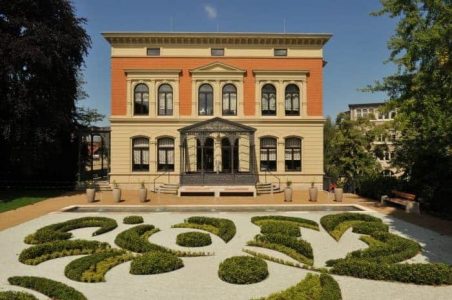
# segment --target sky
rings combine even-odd
[[[323,95],[324,115],[334,119],[339,112],[347,110],[350,103],[362,103],[384,101],[386,95],[379,93],[366,93],[358,90],[396,71],[394,65],[383,63],[389,56],[387,42],[393,33],[397,21],[384,16],[376,17],[369,14],[381,7],[380,0],[281,0],[277,1],[263,0],[219,0],[215,1],[181,0],[72,0],[77,16],[86,18],[87,22],[84,26],[92,41],[92,45],[85,62],[84,72],[85,90],[89,96],[79,105],[95,108],[107,117],[99,125],[108,125],[110,112],[110,46],[100,33],[107,31],[132,31],[233,32],[320,33],[330,33],[334,35],[324,47],[324,59],[328,62],[324,69]]]

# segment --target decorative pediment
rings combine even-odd
[[[204,132],[208,133],[213,132],[253,132],[257,130],[252,127],[241,124],[242,123],[235,122],[217,117],[211,119],[193,124],[180,129],[178,130],[182,133],[198,132]]]
[[[220,73],[239,74],[244,74],[245,70],[240,69],[233,66],[218,62],[216,62],[206,65],[191,70],[189,71],[193,74],[216,74]]]

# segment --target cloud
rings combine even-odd
[[[204,9],[207,14],[207,17],[210,19],[215,19],[217,16],[217,12],[216,8],[209,4],[205,4],[207,5],[204,5]]]

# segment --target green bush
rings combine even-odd
[[[136,275],[158,274],[168,272],[182,268],[184,266],[182,260],[173,254],[156,251],[152,251],[144,254],[136,258],[132,261],[131,266],[130,273]]]
[[[366,214],[354,213],[341,213],[339,214],[334,214],[323,216],[320,221],[321,224],[324,228],[331,236],[337,240],[339,240],[342,235],[348,228],[360,223],[360,221],[378,223],[382,223],[382,220],[378,218]]]
[[[66,256],[86,254],[90,254],[108,249],[111,246],[107,243],[95,241],[79,240],[68,240],[70,241],[63,240],[36,245],[25,249],[19,254],[19,261],[25,264],[31,265],[35,265],[48,260]]]
[[[206,233],[194,232],[185,232],[187,233],[182,233],[178,235],[177,234],[176,242],[178,245],[186,247],[201,247],[206,246],[211,244],[212,242],[210,235]]]
[[[143,217],[139,216],[128,216],[124,218],[123,221],[124,224],[140,224],[144,222]]]
[[[133,252],[142,253],[153,251],[169,252],[169,250],[164,247],[151,243],[147,239],[154,233],[160,230],[152,225],[138,225],[133,227],[118,234],[115,240],[115,244],[122,248]]]
[[[184,221],[184,223],[173,225],[173,228],[191,228],[204,230],[212,233],[218,236],[222,239],[227,243],[234,237],[236,233],[236,229],[235,225],[232,221],[227,219],[206,217],[199,216],[191,217]]]
[[[117,227],[117,223],[114,219],[103,217],[82,217],[84,218],[73,219],[65,222],[49,225],[37,230],[35,233],[27,236],[24,241],[28,244],[38,244],[60,240],[65,240],[69,239],[73,236],[69,231],[76,229],[90,227],[101,227],[91,235],[95,236],[111,231]]]
[[[283,221],[262,221],[260,222],[261,232],[263,234],[281,234],[290,236],[295,237],[300,237],[301,233],[299,227],[296,223]]]
[[[294,250],[298,253],[308,258],[313,259],[313,251],[311,245],[306,241],[289,236],[280,234],[268,234],[266,235],[258,235],[254,238],[259,241],[278,244],[290,248]]]
[[[0,300],[39,300],[34,295],[27,293],[23,292],[9,291],[4,291],[0,292]]]
[[[270,216],[256,216],[251,218],[251,222],[254,224],[259,225],[263,221],[282,221],[296,223],[298,226],[307,228],[315,230],[319,230],[319,225],[314,221],[307,219],[297,217],[283,216],[274,215]]]
[[[16,276],[8,278],[9,283],[13,285],[19,286],[37,291],[47,296],[52,299],[69,300],[88,300],[83,294],[71,287],[64,284],[60,282],[41,277],[21,276]]]
[[[235,284],[250,284],[259,282],[264,280],[269,275],[268,270],[266,262],[260,258],[249,256],[237,256],[228,258],[222,262],[219,266],[218,276],[224,281]]]
[[[130,260],[134,257],[130,254],[123,250],[110,249],[110,250],[79,258],[69,263],[65,268],[65,276],[73,280],[83,282],[96,282],[105,281],[104,277],[107,271],[115,266]]]
[[[313,260],[306,257],[295,250],[291,248],[278,244],[264,241],[256,240],[252,240],[247,243],[248,246],[251,246],[264,248],[277,251],[282,253],[290,257],[299,262],[307,265],[311,265],[313,264]],[[272,257],[271,261],[275,261],[279,259],[276,258]]]
[[[309,272],[306,277],[296,285],[285,290],[281,292],[275,293],[260,300],[290,300],[297,299],[302,300],[306,299],[313,300],[342,300],[341,291],[339,286],[335,280],[330,276],[326,274],[315,275]]]
[[[350,259],[337,262],[331,270],[332,273],[340,275],[344,275],[375,280],[383,280],[394,281],[426,285],[441,285],[443,284],[452,285],[452,269],[449,265],[437,263],[425,264],[415,263],[417,264],[394,264],[378,263],[361,260]]]
[[[373,199],[380,200],[382,195],[390,195],[392,190],[396,190],[400,189],[403,184],[401,181],[394,177],[375,176],[373,177],[360,178],[357,182],[357,194],[364,197]]]

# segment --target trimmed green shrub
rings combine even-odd
[[[307,265],[311,265],[313,264],[313,260],[306,257],[295,250],[293,249],[279,244],[262,241],[256,240],[252,240],[247,243],[248,246],[251,246],[264,248],[277,251],[282,253],[290,257],[299,262]],[[274,258],[275,260],[278,258]]]
[[[139,216],[128,216],[124,218],[123,221],[124,224],[140,224],[144,222],[143,217]]]
[[[71,287],[64,284],[60,282],[41,277],[21,276],[16,276],[8,278],[9,283],[13,285],[19,286],[37,291],[47,296],[52,299],[67,300],[88,300],[83,294]]]
[[[36,245],[25,249],[19,254],[19,261],[28,265],[36,265],[42,262],[61,257],[85,254],[90,254],[106,250],[111,246],[107,243],[95,241],[79,240],[68,240],[70,241],[63,240]]]
[[[361,178],[357,181],[357,194],[364,197],[380,200],[382,195],[390,195],[391,190],[406,190],[404,189],[399,189],[404,183],[398,179],[394,177],[385,177],[380,175],[376,176]]]
[[[185,232],[187,233],[182,233],[178,235],[177,234],[176,242],[178,245],[186,247],[201,247],[206,246],[212,244],[212,241],[210,235],[206,233],[194,232]]]
[[[268,274],[268,270],[266,262],[260,258],[249,256],[236,256],[234,257],[228,258],[222,262],[219,266],[218,274],[221,279],[229,283],[238,284],[249,284],[256,283],[262,281],[267,278]]]
[[[86,282],[98,282],[105,281],[105,277],[106,272],[117,265],[133,259],[133,255],[123,250],[110,249],[110,250],[79,258],[69,263],[65,268],[65,276],[75,281]]]
[[[306,277],[296,285],[281,292],[276,293],[264,298],[261,298],[261,300],[291,300],[295,299],[324,300],[342,300],[341,292],[339,286],[335,280],[330,276],[326,274],[315,275],[309,272]]]
[[[27,293],[23,292],[9,291],[4,291],[0,292],[0,300],[39,300],[34,295]]]
[[[349,228],[361,222],[360,221],[370,222],[377,223],[382,223],[382,220],[378,218],[366,214],[354,213],[342,213],[336,214],[327,215],[321,218],[320,223],[324,228],[331,236],[337,240],[339,240],[343,233]],[[379,226],[374,224],[373,226]]]
[[[370,262],[362,260],[349,259],[337,262],[331,270],[332,273],[340,275],[344,275],[375,280],[383,280],[394,281],[426,285],[441,285],[443,284],[452,285],[452,268],[448,265],[439,263],[423,264],[418,263],[414,264],[391,264]]]
[[[259,225],[263,221],[282,221],[296,223],[298,226],[307,228],[315,230],[319,230],[319,225],[314,221],[307,219],[297,217],[283,216],[274,215],[270,216],[256,216],[251,218],[251,222],[254,224]]]
[[[138,225],[122,232],[118,234],[115,240],[115,244],[122,248],[133,252],[142,253],[153,251],[169,252],[170,251],[166,248],[149,242],[148,239],[151,235],[159,231],[159,229],[152,225]]]
[[[24,242],[28,244],[38,244],[60,240],[65,240],[69,239],[73,236],[69,231],[76,229],[90,227],[101,227],[91,235],[95,236],[111,231],[117,227],[117,223],[114,219],[103,217],[82,217],[84,218],[73,219],[65,222],[49,225],[37,230],[34,234],[30,234],[25,238]]]
[[[232,221],[227,219],[206,217],[199,216],[195,216],[189,218],[182,223],[171,226],[174,228],[191,228],[203,230],[207,231],[218,236],[222,239],[227,243],[235,236],[236,232],[236,226]]]
[[[265,242],[278,244],[292,249],[298,253],[308,258],[313,259],[313,253],[311,245],[306,241],[289,236],[280,234],[269,234],[265,235],[257,235],[254,240]]]
[[[292,222],[282,221],[262,221],[260,222],[261,232],[263,234],[281,234],[290,236],[295,237],[300,237],[301,235],[300,229],[298,224]]]
[[[132,261],[131,266],[130,273],[136,275],[158,274],[168,272],[182,268],[184,266],[182,260],[173,254],[156,251],[152,251],[144,254],[136,258]]]

